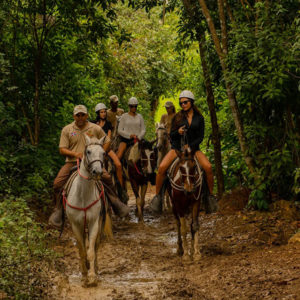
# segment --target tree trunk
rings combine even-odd
[[[207,101],[210,113],[210,117],[212,126],[212,142],[214,146],[214,158],[216,174],[217,182],[218,198],[220,199],[224,192],[224,178],[222,169],[221,146],[220,140],[219,129],[215,108],[214,101],[214,96],[208,66],[206,61],[206,57],[204,43],[205,42],[204,37],[204,29],[203,32],[197,32],[197,39],[199,43],[200,56],[206,90],[207,97]],[[191,5],[190,0],[183,0],[183,4],[191,19],[195,18],[194,17],[194,9]]]
[[[34,145],[37,146],[39,142],[40,124],[39,110],[40,92],[40,85],[41,65],[41,55],[40,50],[38,50],[37,59],[36,57],[35,64],[35,86],[34,105]]]
[[[233,93],[232,87],[230,81],[228,77],[228,67],[225,60],[226,56],[226,52],[222,51],[222,49],[215,27],[212,19],[206,4],[205,0],[198,0],[201,7],[204,15],[207,21],[208,26],[220,61],[223,72],[226,88],[227,93],[237,133],[242,153],[249,170],[252,174],[255,172],[254,168],[253,159],[249,155],[249,149],[247,144],[242,122],[240,114],[234,92]],[[225,24],[225,19],[221,23]],[[222,17],[222,14],[219,15]]]
[[[203,73],[205,81],[206,91],[207,97],[207,101],[209,109],[212,127],[212,142],[214,146],[214,157],[216,174],[217,182],[218,198],[221,198],[224,192],[224,178],[222,168],[221,147],[219,131],[214,101],[214,96],[211,82],[209,74],[208,66],[206,60],[205,49],[203,45],[204,43],[204,38],[202,34],[199,38],[199,45],[200,55]]]

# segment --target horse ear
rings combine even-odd
[[[99,141],[100,145],[103,146],[104,144],[104,143],[106,136],[103,136]]]
[[[159,126],[159,123],[157,121],[155,124],[155,125],[156,130]]]
[[[88,135],[85,134],[84,137],[85,135],[85,141],[87,147],[91,142],[91,141]]]

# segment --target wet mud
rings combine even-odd
[[[62,236],[53,249],[60,255],[54,263],[53,269],[49,274],[49,279],[52,283],[52,288],[49,292],[49,299],[114,299],[118,300],[139,299],[300,299],[300,244],[288,244],[288,238],[297,231],[298,222],[288,219],[283,219],[275,213],[262,213],[242,211],[226,214],[219,213],[210,215],[200,214],[200,236],[199,240],[202,258],[199,262],[184,261],[176,254],[177,246],[177,233],[174,218],[171,213],[166,212],[161,216],[154,216],[148,209],[148,204],[154,193],[154,188],[150,187],[147,191],[144,224],[139,224],[135,215],[135,200],[131,192],[129,204],[131,208],[130,218],[122,221],[114,216],[113,221],[114,239],[103,241],[98,251],[98,283],[96,287],[85,288],[81,287],[81,275],[79,269],[79,258],[76,242],[68,225]]]

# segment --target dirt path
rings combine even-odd
[[[294,230],[293,224],[280,220],[281,227],[278,227],[276,216],[259,215],[251,213],[239,213],[228,215],[200,215],[200,238],[202,261],[196,264],[191,262],[183,263],[176,253],[177,239],[176,228],[173,216],[169,214],[159,217],[154,217],[148,210],[146,205],[144,225],[138,224],[134,213],[135,201],[131,194],[129,205],[133,208],[129,221],[121,221],[114,218],[114,240],[106,241],[100,246],[98,259],[99,269],[99,283],[97,287],[89,288],[81,288],[77,248],[71,230],[67,229],[56,247],[57,252],[63,252],[63,257],[56,262],[56,269],[51,278],[54,284],[51,298],[62,299],[119,299],[261,299],[300,299],[300,245],[287,245],[285,236],[290,236]],[[147,204],[154,191],[153,187],[146,195]]]

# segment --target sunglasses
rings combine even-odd
[[[129,105],[130,108],[137,108],[137,105]]]
[[[180,106],[185,105],[186,105],[191,101],[189,100],[184,100],[186,101],[179,102]]]

